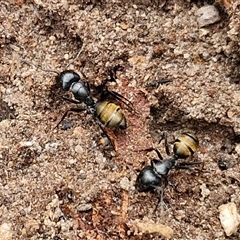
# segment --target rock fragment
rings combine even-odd
[[[11,229],[12,227],[10,223],[5,223],[7,222],[3,223],[0,226],[0,239],[9,240],[11,240],[13,235],[13,233]]]
[[[230,236],[238,231],[239,226],[240,222],[240,216],[237,210],[236,204],[231,202],[232,203],[229,203],[219,206],[220,216],[219,216],[221,224],[227,236]]]
[[[145,217],[143,220],[137,219],[131,222],[131,226],[134,230],[135,228],[134,234],[137,234],[137,232],[147,233],[154,234],[152,233],[157,233],[161,235],[166,238],[171,238],[173,235],[173,229],[168,226],[158,223],[156,223],[149,219]]]
[[[199,9],[198,10],[196,13],[198,23],[200,27],[204,27],[219,21],[221,19],[218,11],[216,7],[212,5],[206,5],[208,6],[204,6]]]

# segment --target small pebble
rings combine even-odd
[[[83,212],[91,210],[93,208],[92,204],[81,204],[83,205],[79,205],[77,208],[77,209],[79,212]]]
[[[209,197],[210,191],[207,187],[206,184],[203,184],[200,186],[202,198],[202,202],[208,195]]]
[[[237,144],[235,148],[235,150],[239,156],[240,154],[240,144]]]
[[[121,188],[128,191],[130,186],[130,183],[128,178],[126,177],[125,177],[121,179],[120,184]]]
[[[61,123],[61,126],[63,130],[67,130],[73,127],[73,123],[72,122],[67,120],[63,120]]]
[[[231,202],[220,206],[219,207],[220,214],[219,216],[221,224],[227,236],[230,236],[238,231],[239,226],[240,222],[240,216],[237,210],[236,204]]]
[[[0,225],[0,239],[9,240],[13,239],[12,238],[13,233],[11,229],[11,224],[9,223],[5,223],[7,222],[3,223]]]
[[[201,7],[203,8],[198,9],[197,13],[196,11],[197,19],[198,23],[200,27],[203,27],[214,23],[220,20],[222,18],[220,18],[218,10],[212,5],[209,5],[205,6]]]
[[[82,154],[83,153],[83,149],[82,146],[78,145],[75,147],[75,152],[79,154]]]

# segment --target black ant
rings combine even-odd
[[[73,95],[75,99],[67,98],[69,97],[64,96],[63,99],[75,104],[84,103],[96,122],[107,137],[112,144],[112,142],[110,138],[104,128],[107,127],[114,130],[119,129],[127,129],[127,123],[126,118],[121,108],[113,102],[109,100],[107,100],[107,96],[111,95],[115,99],[121,101],[133,111],[136,112],[132,106],[131,102],[120,94],[114,91],[109,91],[105,86],[105,85],[108,80],[104,83],[104,89],[102,90],[100,98],[96,101],[93,97],[90,92],[90,87],[88,81],[84,82],[81,79],[79,74],[72,70],[65,70],[60,73],[54,70],[44,69],[39,66],[34,64],[27,60],[21,59],[21,61],[25,62],[39,68],[43,71],[56,73],[57,75],[56,79],[59,86],[65,91],[70,91]],[[79,108],[72,108],[66,111],[59,122],[56,127],[61,123],[70,111],[75,112],[79,112],[83,110]],[[67,65],[66,69],[78,58],[82,50],[81,49],[73,61]],[[111,74],[111,80],[113,78]],[[118,69],[113,69],[116,71]]]
[[[173,148],[174,155],[164,160],[158,149],[152,148],[147,149],[144,151],[150,151],[154,150],[158,155],[158,159],[151,159],[151,166],[146,166],[142,169],[137,177],[135,185],[137,190],[140,192],[144,192],[155,191],[159,194],[158,198],[158,202],[155,211],[159,203],[163,201],[163,194],[164,190],[168,184],[167,176],[170,170],[174,168],[179,169],[194,169],[190,166],[202,163],[203,162],[195,162],[189,163],[185,162],[181,163],[177,163],[177,159],[185,159],[193,155],[197,149],[199,145],[199,141],[198,141],[197,137],[192,134],[188,133],[183,133],[174,141]],[[170,153],[167,141],[167,135],[164,131],[165,146],[167,155],[170,155]]]

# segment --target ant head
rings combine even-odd
[[[147,166],[142,169],[137,178],[135,186],[138,191],[141,192],[146,192],[154,190],[158,186],[160,185],[162,181],[161,177],[156,174],[151,166]]]
[[[69,90],[72,83],[77,82],[80,80],[80,76],[75,72],[71,70],[66,70],[57,75],[56,80],[57,84],[64,90],[67,91]]]

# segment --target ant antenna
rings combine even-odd
[[[68,63],[68,66],[67,64],[66,69],[73,63],[77,60],[81,53],[83,49],[82,46],[81,48],[74,59]]]
[[[32,65],[41,70],[45,72],[50,72],[58,74],[60,73],[54,70],[49,69],[45,69],[43,68],[39,65],[35,64],[30,61],[25,59],[20,58],[18,59],[22,62],[28,63],[26,64]]]
[[[42,68],[40,65],[35,64],[30,61],[25,59],[20,58],[18,59],[22,62],[28,63],[27,64],[35,66],[36,68],[41,70],[45,72],[57,73],[55,74],[59,75],[59,72],[55,70],[47,69]],[[81,48],[74,59],[71,61],[69,63],[66,67],[66,69],[73,63],[77,60],[81,53],[83,49],[82,46]]]

